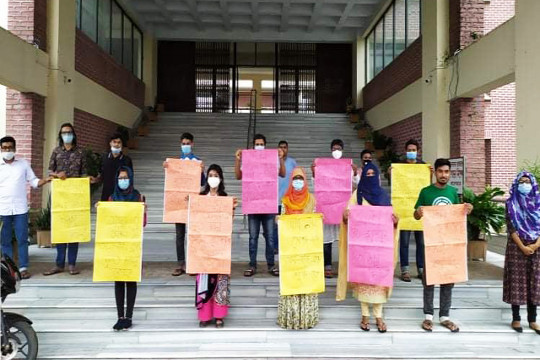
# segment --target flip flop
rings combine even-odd
[[[423,321],[421,326],[423,330],[427,331],[428,332],[432,332],[433,326],[433,322],[431,320],[427,320],[427,319]]]
[[[216,328],[223,328],[224,326],[224,321],[221,319],[216,319]]]
[[[364,331],[370,331],[369,320],[369,318],[368,317],[366,321],[366,317],[362,317],[361,323],[360,324],[360,328]]]
[[[449,320],[446,320],[442,322],[441,321],[441,325],[445,327],[451,331],[451,332],[455,333],[459,332],[459,328],[456,324]]]
[[[247,277],[251,277],[256,274],[256,269],[252,267],[249,267],[251,268],[245,270],[244,272],[244,276]]]
[[[272,275],[277,277],[278,275],[279,277],[279,269],[276,267],[274,267],[268,270],[268,272]]]
[[[385,323],[381,318],[377,318],[376,321],[377,328],[379,333],[385,333],[387,330],[386,324]]]

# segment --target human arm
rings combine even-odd
[[[284,154],[282,149],[278,149],[279,163],[279,176],[283,178],[284,177],[286,176],[286,170],[285,163]]]
[[[242,179],[241,160],[242,154],[242,150],[240,149],[238,149],[235,154],[235,175],[237,180],[241,180]]]

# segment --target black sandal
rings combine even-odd
[[[276,267],[274,267],[268,270],[269,274],[270,274],[277,277],[278,275],[279,277],[279,269]]]
[[[384,333],[388,330],[387,329],[385,322],[381,319],[383,318],[377,318],[376,321],[376,325],[379,333]]]
[[[369,320],[369,318],[363,316],[360,324],[360,328],[364,331],[370,331]]]
[[[251,277],[256,274],[256,268],[252,267],[249,267],[251,268],[245,270],[244,272],[244,276],[247,277]]]
[[[211,321],[200,321],[199,323],[199,327],[202,328],[206,327],[210,322]]]
[[[221,319],[216,319],[216,328],[223,328],[224,326],[224,321]]]

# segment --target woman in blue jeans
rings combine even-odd
[[[70,123],[66,123],[61,126],[58,136],[58,140],[59,146],[54,149],[51,155],[49,163],[49,175],[62,180],[69,178],[79,178],[87,176],[86,158],[83,149],[77,145],[77,137],[73,127]],[[42,274],[47,276],[63,272],[65,267],[66,249],[67,251],[69,272],[72,276],[81,273],[75,268],[78,251],[79,242],[75,242],[67,244],[56,244],[57,255],[55,267]]]

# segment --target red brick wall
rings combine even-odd
[[[395,59],[366,85],[363,90],[363,102],[364,110],[367,111],[392,96],[420,78],[422,75],[422,37],[420,37],[407,48]]]
[[[381,133],[393,139],[393,145],[392,147],[394,151],[400,154],[405,154],[405,144],[408,140],[413,139],[417,140],[420,144],[419,155],[421,156],[422,151],[421,147],[422,143],[422,114],[419,113],[408,118],[380,130]]]
[[[485,128],[484,116],[485,112],[485,105],[483,96],[479,96],[474,98],[462,98],[452,101],[450,105],[450,125],[451,157],[457,157],[464,156],[466,163],[466,185],[476,192],[482,191],[486,183],[486,159],[485,140],[484,136]]]
[[[28,42],[38,44],[40,49],[46,51],[47,33],[47,0],[8,0],[8,30]]]
[[[118,125],[112,122],[78,109],[74,109],[74,120],[73,125],[76,132],[78,145],[85,147],[90,147],[95,152],[100,153],[105,151],[108,147],[109,138],[117,129]]]
[[[515,15],[515,0],[491,0],[485,5],[484,22],[484,33],[487,34],[488,33],[508,20]]]
[[[144,83],[125,68],[107,53],[101,49],[98,45],[77,28],[76,32],[75,55],[75,70],[81,73],[131,103],[140,108],[144,108],[145,87]]]
[[[21,93],[15,90],[7,89],[6,94],[6,134],[14,137],[17,143],[17,157],[23,158],[30,162],[31,166],[37,177],[41,178],[43,175],[43,154],[44,138],[43,138],[45,119],[44,118],[45,111],[44,110],[45,98],[39,95],[31,93]],[[29,199],[31,208],[41,208],[41,189],[30,191]]]

